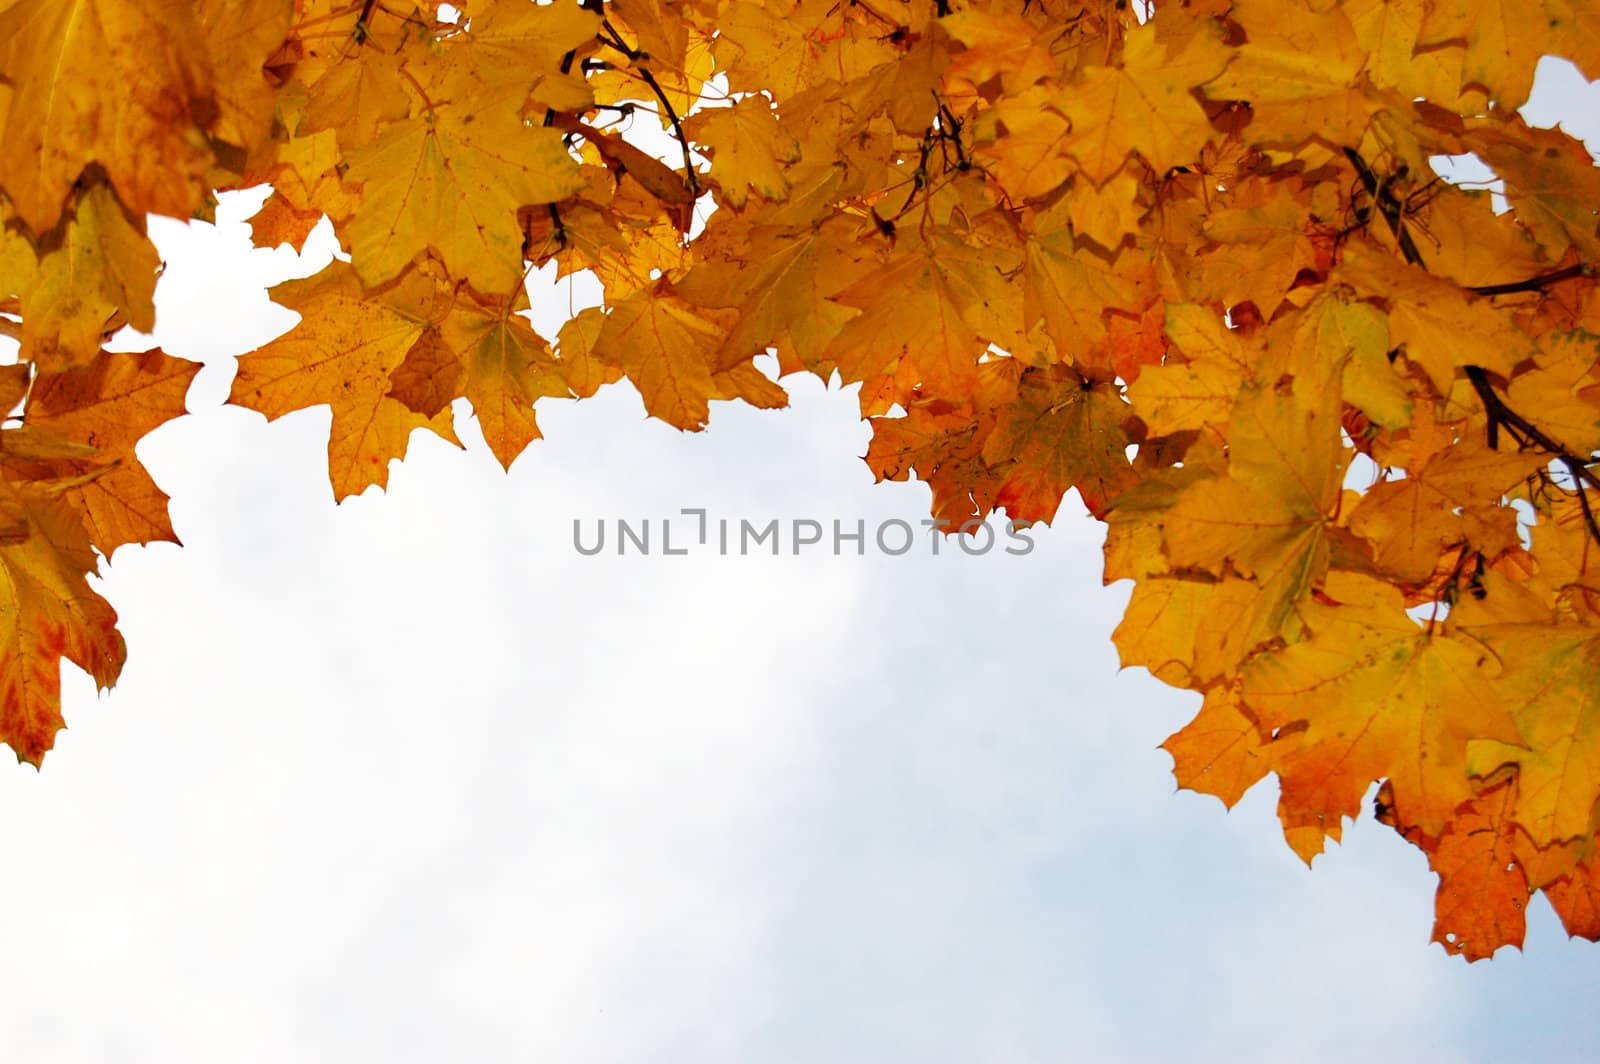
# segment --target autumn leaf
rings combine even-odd
[[[1370,578],[1338,574],[1328,580],[1325,593],[1337,606],[1314,600],[1301,608],[1308,637],[1287,647],[1259,655],[1245,671],[1241,698],[1271,732],[1304,721],[1301,741],[1277,765],[1285,804],[1331,823],[1358,815],[1363,796],[1374,781],[1388,779],[1398,820],[1434,838],[1441,834],[1457,807],[1475,797],[1467,767],[1469,742],[1490,741],[1515,744],[1521,740],[1512,708],[1503,701],[1478,646],[1421,625],[1406,615],[1400,593]]]
[[[202,133],[217,114],[212,67],[205,37],[192,4],[171,0],[128,3],[96,0],[25,0],[0,12],[0,82],[8,85],[8,103],[0,113],[0,150],[9,161],[3,186],[18,215],[39,236],[53,228],[64,210],[70,191],[85,167],[94,162],[103,168],[129,210],[187,217],[201,199],[201,178],[211,158]]]
[[[1229,476],[1195,485],[1173,505],[1167,536],[1167,552],[1175,566],[1209,570],[1221,576],[1226,568],[1266,586],[1280,586],[1286,600],[1302,598],[1320,578],[1327,563],[1327,534],[1348,456],[1339,445],[1338,426],[1325,400],[1311,406],[1272,390],[1253,389],[1240,399],[1231,420]]]
[[[709,154],[712,160],[710,171],[731,207],[742,207],[752,192],[769,200],[783,199],[789,188],[784,165],[799,160],[799,147],[792,137],[784,132],[769,103],[760,97],[747,97],[730,107],[707,110],[690,122],[687,131]]]
[[[1515,784],[1502,784],[1472,802],[1441,837],[1429,860],[1439,877],[1433,938],[1450,953],[1464,955],[1470,960],[1489,958],[1503,945],[1522,946],[1526,923],[1525,911],[1530,895],[1524,876],[1515,859],[1512,810],[1516,794]]]
[[[982,457],[1000,482],[994,505],[1005,508],[1014,519],[1031,523],[1054,521],[1060,501],[1067,491],[1075,487],[1091,512],[1100,513],[1132,479],[1126,451],[1129,442],[1123,424],[1128,416],[1127,405],[1109,385],[1082,378],[1066,367],[1053,367],[1050,371],[1032,370],[1022,374],[1016,401],[998,410],[996,427],[984,442]]]
[[[1128,389],[1151,436],[1165,436],[1227,422],[1238,393],[1253,372],[1256,354],[1247,348],[1248,340],[1226,326],[1220,315],[1202,305],[1175,303],[1165,306],[1165,334],[1171,346],[1169,360],[1145,370]]]
[[[718,370],[716,357],[730,314],[697,309],[665,290],[642,290],[613,308],[593,345],[591,356],[624,372],[642,395],[647,413],[682,429],[701,429],[709,417],[709,400],[760,396],[759,406],[784,406],[783,391],[769,381],[734,375],[738,367]]]
[[[123,323],[146,332],[154,326],[154,292],[160,263],[155,247],[146,236],[142,219],[129,218],[107,185],[98,184],[80,194],[59,242],[49,242],[39,260],[35,280],[22,292],[22,356],[47,371],[61,371],[92,360],[100,350],[104,334]]]
[[[1367,61],[1349,16],[1340,6],[1315,5],[1301,1],[1245,0],[1234,4],[1228,17],[1243,29],[1244,39],[1229,65],[1203,88],[1210,98],[1248,101],[1253,112],[1248,136],[1255,142],[1296,148],[1314,135],[1336,144],[1358,142],[1377,104],[1362,91],[1359,77]]]
[[[92,545],[109,558],[121,544],[178,541],[167,514],[167,498],[137,457],[135,445],[156,427],[185,412],[185,395],[200,365],[152,350],[140,353],[100,353],[92,363],[58,374],[42,376],[35,384],[28,405],[28,428],[47,430],[92,449],[92,458],[51,462],[48,475],[58,478],[84,478],[64,491],[62,497],[79,513]]]
[[[1600,876],[1596,872],[1597,860],[1592,856],[1587,861],[1557,882],[1545,887],[1545,892],[1569,936],[1600,940]]]
[[[395,278],[418,255],[428,250],[439,254],[448,270],[486,293],[502,293],[516,286],[524,271],[521,258],[522,232],[515,215],[519,206],[555,202],[581,188],[577,164],[567,154],[556,131],[528,125],[515,109],[498,100],[479,110],[467,82],[450,86],[461,94],[410,119],[390,124],[373,143],[350,153],[346,179],[362,187],[361,199],[348,224],[352,258],[364,282],[374,285]]]
[[[464,369],[462,395],[470,401],[486,441],[502,466],[508,469],[516,457],[539,435],[532,404],[540,397],[566,397],[571,394],[547,343],[509,303],[482,303],[469,299],[458,303],[440,328],[442,342],[457,354]]]
[[[1218,687],[1209,691],[1197,717],[1161,745],[1174,758],[1174,774],[1180,787],[1215,796],[1230,808],[1271,770],[1273,759],[1266,750],[1259,724],[1241,703],[1236,687]]]
[[[1517,765],[1517,794],[1513,808],[1515,820],[1539,847],[1587,836],[1600,794],[1600,691],[1593,680],[1600,671],[1600,641],[1587,626],[1568,625],[1510,624],[1471,629],[1499,658],[1503,671],[1496,684],[1512,709],[1521,739],[1512,743],[1486,736],[1470,744],[1468,765],[1473,774],[1486,777],[1505,764]]]
[[[97,570],[95,555],[76,513],[64,502],[37,491],[0,483],[3,510],[21,524],[0,538],[0,738],[23,760],[38,766],[63,724],[60,702],[60,659],[66,658],[90,674],[101,688],[111,687],[120,672],[126,653],[113,608],[86,583],[85,575]]]
[[[1424,583],[1449,549],[1467,544],[1492,558],[1515,548],[1518,542],[1515,512],[1494,493],[1506,494],[1547,462],[1542,455],[1492,450],[1477,438],[1470,437],[1426,456],[1402,478],[1374,483],[1349,515],[1349,527],[1373,545],[1375,565],[1404,586]]]
[[[270,419],[311,406],[325,404],[332,409],[332,425],[329,446],[329,471],[336,500],[387,482],[389,460],[404,456],[413,429],[425,427],[455,443],[448,410],[427,418],[390,396],[391,377],[431,326],[430,314],[440,297],[430,277],[414,273],[391,291],[387,302],[370,301],[351,267],[338,265],[308,280],[288,282],[274,290],[281,302],[302,314],[308,325],[243,356],[228,401],[263,413]]]
[[[1136,153],[1158,173],[1195,161],[1212,132],[1206,113],[1188,90],[1210,80],[1224,69],[1231,57],[1218,35],[1197,34],[1183,50],[1173,54],[1158,38],[1159,28],[1152,22],[1126,34],[1122,60],[1117,67],[1087,66],[1081,71],[1082,82],[1066,89],[1055,105],[1071,122],[1065,145],[1089,178],[1099,184],[1121,170],[1130,153]]]

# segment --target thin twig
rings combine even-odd
[[[682,151],[685,170],[685,180],[691,192],[698,196],[700,189],[689,146],[678,115],[664,90],[647,66],[636,66],[637,72],[654,93],[662,106]],[[627,46],[614,26],[607,19],[602,21],[602,29],[610,35],[609,39],[602,37],[602,41],[616,48],[633,61],[648,58],[647,53]]]
[[[550,202],[547,206],[553,229],[553,235],[559,246],[566,247],[566,229],[557,205]],[[576,59],[578,49],[574,48],[565,53],[561,60],[559,69],[562,75],[569,74]],[[603,15],[603,0],[581,0],[580,7],[593,13]],[[543,117],[543,127],[550,127],[555,119],[555,111],[548,107]]]
[[[1519,443],[1538,447],[1562,463],[1571,475],[1589,531],[1596,542],[1600,544],[1600,527],[1587,496],[1586,484],[1600,489],[1600,478],[1588,469],[1586,461],[1548,435],[1506,403],[1494,390],[1485,370],[1477,366],[1466,366],[1465,373],[1483,403],[1489,419],[1487,434],[1491,449],[1498,444],[1498,429],[1502,424],[1519,436]]]
[[[1504,295],[1528,291],[1539,291],[1551,284],[1584,275],[1589,271],[1585,264],[1580,263],[1562,269],[1543,274],[1521,281],[1490,285],[1468,287],[1468,291],[1484,296]]]
[[[368,22],[376,4],[376,0],[365,0],[357,19],[353,35],[358,45],[365,43],[369,36]]]
[[[1390,190],[1386,183],[1379,180],[1361,156],[1354,149],[1346,147],[1343,152],[1356,169],[1363,186],[1384,217],[1401,250],[1403,256],[1409,264],[1423,266],[1423,260],[1411,237],[1402,224],[1403,206]]]
[[[1465,365],[1464,372],[1484,406],[1487,418],[1486,437],[1491,449],[1498,449],[1499,429],[1502,425],[1515,434],[1521,447],[1535,446],[1549,454],[1566,468],[1571,477],[1589,533],[1596,543],[1600,543],[1600,526],[1587,495],[1589,485],[1600,490],[1600,479],[1588,469],[1588,461],[1551,437],[1506,403],[1494,389],[1486,370],[1476,365]],[[1343,152],[1355,168],[1363,185],[1378,205],[1407,262],[1425,268],[1420,254],[1403,228],[1400,203],[1379,181],[1368,165],[1354,149],[1346,147]],[[1524,281],[1469,289],[1479,295],[1493,295],[1538,289],[1544,285],[1585,273],[1587,269],[1580,264]]]

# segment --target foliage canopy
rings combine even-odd
[[[539,433],[534,408],[627,378],[651,415],[683,430],[705,426],[713,399],[783,407],[777,376],[803,371],[857,385],[877,477],[927,481],[934,515],[954,529],[999,509],[1018,521],[1051,521],[1070,488],[1108,527],[1104,578],[1135,583],[1116,641],[1123,661],[1204,696],[1197,718],[1167,741],[1179,784],[1231,802],[1272,773],[1286,841],[1308,863],[1381,780],[1376,816],[1423,850],[1440,877],[1435,940],[1473,960],[1522,939],[1524,905],[1542,890],[1572,934],[1600,939],[1600,542],[1593,457],[1600,448],[1600,171],[1579,141],[1520,118],[1541,55],[1563,56],[1600,79],[1600,11],[1585,0],[1178,0],[1131,7],[1123,0],[471,0],[454,6],[363,0],[0,0],[0,329],[21,343],[0,384],[9,418],[0,440],[0,740],[37,765],[60,727],[59,660],[65,656],[109,687],[125,657],[113,610],[84,579],[120,545],[174,539],[163,495],[134,455],[141,436],[181,412],[196,365],[158,351],[112,355],[101,344],[119,328],[151,329],[158,262],[145,215],[206,218],[219,190],[271,186],[252,228],[258,245],[298,245],[327,216],[349,257],[273,292],[302,322],[240,361],[230,401],[272,417],[317,404],[332,408],[328,471],[337,500],[381,484],[417,429],[453,440],[452,401],[467,399],[496,458],[507,467]],[[544,338],[525,319],[527,271],[551,262],[598,278],[605,301]],[[1508,200],[1432,179],[1437,158],[1473,154],[1495,171]]]

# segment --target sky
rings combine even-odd
[[[182,417],[141,444],[185,545],[122,548],[100,584],[120,614],[130,661],[112,694],[64,666],[67,722],[43,769],[0,768],[0,811],[8,836],[0,909],[11,914],[0,972],[0,1041],[8,1059],[33,1062],[521,1061],[936,1062],[1583,1059],[1600,1037],[1600,951],[1567,939],[1541,898],[1530,911],[1527,949],[1470,966],[1429,943],[1434,882],[1421,853],[1367,818],[1308,871],[1281,841],[1270,780],[1227,814],[1215,799],[1175,790],[1161,741],[1194,714],[1198,699],[1119,665],[1110,640],[1129,588],[1101,586],[1100,529],[1071,499],[1026,555],[918,546],[900,556],[789,550],[790,521],[917,522],[927,515],[924,485],[873,483],[853,393],[790,377],[791,409],[773,413],[717,403],[707,432],[686,435],[647,419],[626,384],[578,404],[540,403],[541,440],[504,474],[463,415],[464,451],[419,435],[389,485],[335,507],[325,475],[326,409],[265,419],[223,404],[238,355],[294,322],[264,288],[327,257],[249,249],[244,204],[228,202],[213,225],[151,221],[165,259],[154,342],[205,365]],[[722,556],[693,542],[688,506],[721,520],[785,524],[783,555]],[[1549,64],[1530,115],[1592,115],[1584,132],[1600,145],[1600,90]],[[669,520],[684,556],[614,554],[615,520]],[[573,548],[575,519],[589,541],[603,519],[614,539],[592,558]],[[559,286],[536,309],[547,330],[569,309]]]

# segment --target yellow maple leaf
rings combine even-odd
[[[97,560],[76,514],[64,501],[0,482],[0,493],[6,497],[5,509],[22,521],[19,532],[0,538],[0,741],[9,744],[20,760],[38,765],[62,726],[59,665],[63,656],[90,674],[102,689],[114,684],[125,658],[125,646],[115,627],[116,613],[88,584],[84,576],[97,570]]]
[[[1548,461],[1544,455],[1494,451],[1477,435],[1426,456],[1400,480],[1384,480],[1368,489],[1348,517],[1349,527],[1373,545],[1376,567],[1396,579],[1416,586],[1429,578],[1448,549],[1467,544],[1492,558],[1518,545],[1515,512],[1499,498]]]
[[[1115,257],[1101,250],[1079,246],[1068,222],[1067,209],[1063,204],[1040,217],[1026,245],[1023,272],[1025,300],[1024,316],[1030,323],[1041,318],[1060,358],[1070,361],[1106,337],[1105,316],[1108,310],[1137,306],[1136,285],[1118,270]]]
[[[1348,15],[1340,6],[1315,5],[1307,0],[1237,0],[1228,16],[1244,29],[1245,39],[1224,71],[1203,87],[1209,98],[1247,101],[1253,109],[1249,135],[1257,142],[1296,147],[1315,136],[1334,144],[1358,144],[1377,104],[1358,88],[1366,59]]]
[[[22,292],[22,355],[49,373],[89,362],[100,350],[104,335],[123,322],[144,333],[154,328],[154,292],[160,265],[158,253],[146,235],[143,219],[128,216],[107,185],[97,183],[80,194],[59,243],[41,255],[33,283]]]
[[[1541,430],[1575,453],[1584,454],[1600,450],[1600,337],[1582,331],[1545,338],[1534,355],[1533,368],[1514,377],[1507,388],[1507,398],[1516,409],[1536,411]]]
[[[736,102],[732,107],[706,110],[688,122],[686,132],[705,149],[712,161],[710,171],[728,204],[736,208],[743,207],[751,192],[773,201],[787,195],[788,183],[784,165],[799,160],[799,144],[782,128],[766,98],[753,96]]]
[[[1260,646],[1300,634],[1300,622],[1282,611],[1275,600],[1252,581],[1230,577],[1211,579],[1199,574],[1148,576],[1137,581],[1123,618],[1112,635],[1123,664],[1142,666],[1170,685],[1199,689],[1229,676]]]
[[[725,334],[729,313],[697,308],[658,287],[642,289],[613,306],[593,345],[593,356],[620,369],[640,392],[647,413],[681,429],[700,429],[709,418],[709,400],[720,391],[713,379],[717,354]]]
[[[47,430],[92,449],[92,457],[65,457],[35,470],[40,474],[82,480],[63,490],[62,497],[79,513],[92,545],[109,558],[123,543],[178,542],[167,513],[167,497],[137,457],[135,445],[156,427],[185,412],[185,395],[201,365],[155,350],[138,353],[100,353],[92,362],[65,372],[43,376],[34,382],[26,410],[28,428]]]
[[[1218,246],[1207,250],[1198,263],[1205,295],[1229,307],[1250,300],[1264,317],[1270,317],[1278,308],[1301,270],[1315,266],[1316,253],[1310,237],[1317,211],[1309,190],[1299,181],[1292,179],[1273,181],[1246,180],[1234,188],[1225,206],[1210,211],[1201,231]]]
[[[1550,258],[1557,258],[1570,245],[1590,262],[1600,259],[1600,172],[1582,141],[1561,130],[1530,129],[1520,115],[1478,122],[1463,139],[1466,147],[1477,152],[1506,183],[1508,198],[1514,210],[1549,251]]]
[[[469,84],[460,84],[461,95],[406,120],[389,124],[373,143],[350,153],[347,180],[362,186],[361,199],[346,227],[353,263],[365,283],[378,284],[398,276],[415,257],[429,250],[439,254],[449,272],[485,293],[506,293],[516,286],[524,271],[522,255],[523,232],[517,220],[518,207],[557,202],[583,187],[579,171],[555,130],[529,125],[512,106],[498,102],[481,111],[474,103]]]
[[[1407,358],[1422,368],[1440,395],[1447,394],[1459,370],[1471,364],[1504,376],[1532,350],[1528,337],[1517,329],[1509,316],[1452,282],[1366,246],[1351,246],[1336,274],[1360,293],[1386,300],[1391,341],[1403,346]]]
[[[182,0],[23,0],[0,13],[0,81],[10,89],[0,97],[0,152],[8,161],[0,184],[18,216],[38,235],[53,228],[64,210],[71,188],[88,164],[103,166],[124,205],[137,214],[150,212],[186,218],[201,201],[201,178],[213,158],[203,135],[216,116],[212,62],[194,5]]]
[[[1300,607],[1309,637],[1279,651],[1259,655],[1245,668],[1242,697],[1266,729],[1278,729],[1303,720],[1306,726],[1298,745],[1277,764],[1285,802],[1301,813],[1316,813],[1329,823],[1358,815],[1362,798],[1375,780],[1388,778],[1399,822],[1437,837],[1458,806],[1475,795],[1467,771],[1467,744],[1478,740],[1517,743],[1521,735],[1482,663],[1486,656],[1479,647],[1420,625],[1407,616],[1400,593],[1369,577],[1334,572],[1325,585],[1329,604],[1317,599]]]
[[[329,445],[329,473],[336,501],[375,485],[386,486],[390,459],[403,458],[413,429],[424,427],[455,443],[448,409],[429,419],[390,396],[391,376],[430,326],[431,279],[412,273],[381,302],[370,297],[349,265],[338,263],[308,280],[288,282],[273,289],[275,300],[303,315],[302,326],[242,357],[228,401],[261,412],[271,419],[321,403],[332,408],[332,424]]]
[[[1136,412],[1154,437],[1226,424],[1239,391],[1254,372],[1256,356],[1247,339],[1227,327],[1221,317],[1208,307],[1189,303],[1169,303],[1165,309],[1165,334],[1180,356],[1143,370],[1128,390]]]
[[[1600,672],[1600,638],[1590,626],[1567,624],[1527,624],[1486,625],[1468,630],[1496,654],[1503,669],[1495,685],[1512,710],[1522,740],[1515,743],[1486,739],[1470,744],[1468,765],[1476,775],[1487,776],[1506,763],[1517,765],[1516,820],[1539,847],[1587,835],[1600,794],[1600,690],[1594,679]]]
[[[1197,716],[1161,744],[1174,759],[1174,774],[1180,787],[1215,796],[1230,808],[1271,770],[1273,759],[1254,719],[1239,699],[1237,688],[1231,685],[1215,687],[1208,691]]]
[[[1231,422],[1229,476],[1191,486],[1173,506],[1166,539],[1171,564],[1223,574],[1226,568],[1266,585],[1284,581],[1281,591],[1286,598],[1300,599],[1320,579],[1327,562],[1325,533],[1338,502],[1340,484],[1349,456],[1339,444],[1339,424],[1325,400],[1314,407],[1272,390],[1250,389],[1238,400]]]
[[[1138,234],[1140,219],[1146,211],[1146,204],[1141,201],[1142,183],[1127,167],[1099,186],[1089,182],[1075,182],[1066,194],[1068,216],[1075,231],[1093,240],[1106,250],[1115,250],[1129,237]]]
[[[1223,70],[1231,57],[1218,36],[1196,35],[1182,52],[1173,56],[1157,38],[1157,26],[1149,23],[1127,33],[1122,61],[1117,67],[1089,67],[1082,71],[1082,83],[1065,88],[1055,105],[1073,123],[1065,141],[1067,149],[1091,179],[1099,183],[1119,173],[1131,152],[1137,152],[1158,174],[1195,161],[1213,132],[1204,110],[1190,94],[1189,87],[1206,82]]]
[[[463,395],[471,402],[486,441],[505,469],[540,434],[532,407],[539,397],[565,397],[571,394],[547,343],[509,303],[482,303],[476,300],[458,301],[440,328],[444,343],[457,352],[464,368]]]

